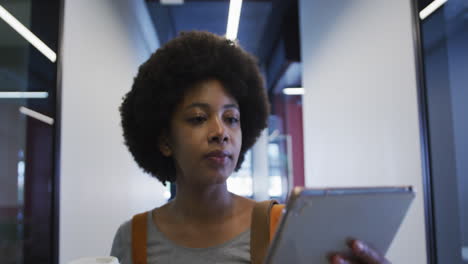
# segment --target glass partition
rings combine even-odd
[[[0,205],[0,264],[19,263],[56,263],[56,242],[58,227],[54,202],[56,198],[55,157],[56,120],[57,60],[56,55],[58,39],[59,1],[41,1],[19,0],[17,1],[0,1]]]
[[[433,212],[428,216],[433,225],[432,232],[428,238],[434,241],[432,246],[429,250],[432,255],[432,263],[468,263],[468,115],[468,2],[464,0],[434,1],[419,0],[421,44],[424,73],[423,106],[427,139],[427,181],[430,185],[431,203],[429,208]],[[437,2],[443,4],[425,17],[421,15]]]

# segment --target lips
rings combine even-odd
[[[232,157],[231,153],[227,151],[217,150],[216,150],[208,153],[204,156],[206,159],[215,165],[223,165],[229,161]]]
[[[209,152],[204,156],[207,158],[214,157],[219,158],[223,158],[228,157],[226,158],[231,158],[231,154],[227,151],[217,150]]]

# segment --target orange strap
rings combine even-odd
[[[273,238],[278,224],[281,218],[284,207],[284,205],[277,204],[277,202],[273,200],[268,201],[258,202],[255,206],[252,213],[251,234],[250,248],[251,258],[251,264],[263,264],[264,260],[268,251],[269,244]]]
[[[280,220],[284,210],[285,206],[284,204],[276,204],[271,208],[270,215],[270,230],[269,235],[270,233],[270,243],[273,239],[275,234]]]
[[[269,214],[271,209],[276,202],[277,201],[262,201],[264,202],[259,202],[254,206],[252,214],[251,227],[250,249],[251,261],[252,264],[262,264],[267,252],[269,244],[270,238],[270,223]]]
[[[147,264],[147,226],[148,212],[135,215],[132,220],[132,256],[133,264]]]

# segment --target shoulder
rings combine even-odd
[[[118,234],[123,234],[128,233],[128,235],[131,231],[132,219],[128,219],[130,220],[127,220],[120,225],[117,231]]]
[[[236,205],[234,209],[234,215],[240,219],[241,219],[241,222],[249,223],[250,225],[251,220],[251,216],[253,211],[256,204],[256,201],[253,200],[245,197],[234,195]]]
[[[131,246],[131,220],[127,220],[119,226],[114,236],[110,255],[117,257],[120,261],[125,256],[130,254]]]

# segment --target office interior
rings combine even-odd
[[[258,59],[271,105],[269,125],[247,156],[242,169],[228,179],[228,187],[232,192],[257,200],[276,199],[284,203],[292,186],[320,187],[413,185],[417,195],[386,256],[394,263],[468,263],[468,68],[468,0],[397,0],[391,1],[347,0],[242,0],[236,35],[230,37]],[[66,263],[78,257],[108,255],[116,229],[134,214],[160,206],[176,193],[175,185],[164,186],[138,168],[123,143],[118,108],[124,95],[130,88],[138,68],[153,52],[182,31],[205,30],[226,36],[231,0],[57,0],[43,1],[21,0],[0,0],[0,263]]]

